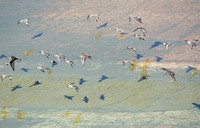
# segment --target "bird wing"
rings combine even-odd
[[[14,59],[10,61],[10,65],[14,72],[15,69],[14,64],[14,61],[17,59]]]

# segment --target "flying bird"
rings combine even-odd
[[[98,22],[100,14],[91,14],[87,16],[87,20],[88,19],[92,17],[94,17],[96,21],[97,22]]]
[[[65,59],[65,62],[69,63],[71,66],[72,69],[74,64],[75,65],[73,61],[74,60],[69,59]]]
[[[147,36],[144,34],[147,33],[146,29],[142,27],[140,27],[136,28],[133,32],[137,31],[141,31],[143,34],[143,36]]]
[[[139,39],[140,40],[145,40],[143,36],[139,34],[134,34],[131,36],[133,36]]]
[[[10,75],[5,74],[1,75],[1,81],[2,81],[6,78],[10,78],[8,79],[12,80],[12,76]]]
[[[16,60],[19,62],[22,60],[14,56],[10,56],[12,57],[9,57],[10,61],[10,65],[14,72],[15,68],[14,64]]]
[[[38,69],[44,73],[45,70],[49,70],[49,68],[44,66],[38,66],[37,69]]]
[[[137,53],[136,48],[131,46],[129,46],[125,49],[129,50],[133,50],[136,54]]]
[[[193,39],[192,41],[186,40],[183,41],[187,42],[190,46],[191,44],[191,49],[193,49],[193,47],[196,47],[196,42],[199,40]]]
[[[39,53],[46,56],[48,59],[50,55],[48,52],[40,50]]]
[[[123,60],[125,61],[122,61],[123,66],[124,66],[129,63],[130,64],[132,63],[129,61]]]
[[[72,88],[76,89],[77,92],[79,92],[79,89],[74,82],[68,85],[71,89]]]
[[[170,42],[166,42],[162,44],[164,45],[162,46],[164,46],[167,51],[169,47],[172,46],[176,46],[176,45]]]
[[[18,24],[23,23],[25,23],[27,27],[28,26],[29,28],[29,19],[31,18],[27,18],[27,19],[20,20],[19,19]]]
[[[116,28],[117,32],[121,33],[119,34],[124,34],[125,30],[120,28]]]
[[[131,16],[129,17],[129,21],[130,23],[132,19],[134,19],[141,23],[142,23],[142,21],[140,17],[136,16]]]
[[[55,53],[57,54],[54,54],[54,58],[55,56],[60,63],[61,59],[61,58],[65,59],[67,58],[63,55],[59,53]]]
[[[78,57],[81,58],[81,62],[83,66],[85,63],[86,59],[90,59],[91,60],[92,59],[91,56],[83,53]]]
[[[176,81],[175,77],[175,73],[165,68],[160,68],[166,72],[162,75],[169,75],[173,81]]]

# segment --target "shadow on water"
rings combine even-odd
[[[148,76],[142,76],[142,78],[141,78],[136,82],[140,82],[144,80],[148,80],[147,79]]]
[[[103,27],[106,27],[108,23],[104,23],[104,24],[97,27],[96,29],[99,29]]]
[[[6,57],[3,53],[0,57],[0,59],[5,58],[7,58],[7,55]]]
[[[164,44],[162,42],[158,41],[156,42],[152,45],[151,46],[149,49],[152,49],[158,46]]]
[[[102,75],[102,76],[98,82],[102,82],[104,80],[110,78],[104,75]]]
[[[14,86],[16,87],[12,87],[14,88],[10,91],[16,91],[14,90],[18,89],[23,87],[19,85]]]
[[[27,72],[29,71],[27,70],[31,70],[26,68],[21,68],[22,71]]]
[[[161,62],[159,61],[163,60],[163,58],[156,56],[156,62]]]
[[[103,94],[99,97],[101,100],[105,100],[105,96]]]
[[[88,103],[89,100],[88,97],[85,96],[83,100],[85,103]]]
[[[36,35],[35,35],[31,38],[34,39],[42,36],[44,34],[42,33],[44,32],[40,33]]]
[[[196,68],[189,66],[188,65],[188,69],[187,67],[186,73],[190,72],[192,70],[196,69]]]
[[[74,96],[70,96],[64,95],[64,97],[70,100],[74,100],[73,99]]]
[[[85,82],[87,82],[87,80],[84,80],[82,77],[79,82],[80,85],[84,83]]]
[[[195,103],[191,103],[197,108],[200,109],[200,104]]]
[[[136,54],[136,58],[139,59],[143,57],[145,57],[140,54]]]
[[[29,86],[30,87],[37,86],[35,85],[43,84],[38,81],[37,80],[34,84]]]

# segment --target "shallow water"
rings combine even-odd
[[[35,128],[40,127],[100,127],[200,127],[200,93],[200,74],[198,73],[190,80],[192,71],[187,72],[189,66],[196,68],[200,68],[199,64],[200,60],[199,55],[200,50],[198,46],[191,50],[189,45],[185,44],[184,39],[189,37],[193,38],[196,33],[198,34],[198,18],[186,26],[187,22],[172,24],[170,27],[164,20],[162,25],[162,16],[158,20],[156,15],[152,15],[151,22],[148,17],[152,14],[160,15],[162,5],[157,5],[160,10],[155,12],[147,7],[152,7],[155,5],[145,7],[146,3],[143,1],[140,2],[148,13],[137,12],[144,20],[143,26],[149,30],[143,42],[131,36],[132,27],[136,27],[141,24],[134,23],[128,23],[128,15],[136,11],[131,4],[138,4],[138,2],[132,3],[110,1],[105,5],[96,1],[92,2],[72,1],[58,1],[55,3],[48,1],[44,2],[26,1],[17,2],[11,1],[0,2],[0,28],[0,70],[1,74],[9,74],[13,76],[12,81],[6,79],[0,82],[0,106],[2,109],[0,116],[0,127],[31,127]],[[52,56],[57,53],[63,54],[68,58],[74,60],[75,65],[71,69],[71,66],[62,60],[52,67],[50,60],[58,61]],[[23,60],[15,63],[15,71],[12,71],[11,67],[4,64],[10,61],[4,56],[10,56],[13,55]],[[148,77],[144,80],[140,80],[141,68],[147,58],[150,63],[147,68]],[[92,19],[87,20],[86,18],[89,12],[101,12],[101,18],[97,23]],[[177,82],[173,82],[168,75],[163,75],[161,68],[166,68],[174,71]],[[122,66],[122,60],[135,61],[139,65],[131,72],[128,65]],[[115,27],[121,27],[128,30],[124,39],[118,39],[119,34],[115,31]],[[85,65],[82,65],[78,57],[82,52],[92,56],[92,60],[86,60]],[[177,47],[170,47],[169,50],[165,50],[161,43],[169,41],[175,43]],[[17,24],[17,20],[30,17],[30,26],[28,27],[23,24]],[[44,65],[50,68],[53,72],[49,75],[47,70],[43,73],[35,67]],[[190,13],[185,12],[183,17],[194,13],[199,16],[191,0],[187,5],[193,8]],[[67,86],[74,81],[79,88],[79,92]],[[22,120],[17,119],[17,112],[19,110],[26,115]],[[191,32],[197,32],[189,35],[185,30],[179,31],[181,26],[187,27]],[[50,53],[49,59],[39,53],[40,49]],[[137,49],[137,53],[125,49],[129,46],[133,46]],[[183,15],[182,12],[172,8],[174,15]],[[24,52],[35,50],[28,56],[24,58]],[[170,19],[171,11],[165,11],[165,16]],[[179,5],[186,5],[185,1],[184,3],[173,3]],[[168,38],[170,32],[176,35]],[[3,107],[5,107],[7,114],[3,114]],[[96,4],[100,4],[96,9],[92,8]],[[170,3],[165,3],[168,7],[172,7]],[[188,27],[193,24],[192,30]],[[87,7],[81,6],[87,3]],[[173,33],[175,29],[178,33]],[[109,16],[112,11],[113,15]],[[98,35],[98,39],[94,38]]]

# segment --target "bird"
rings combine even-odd
[[[6,78],[10,78],[8,79],[12,80],[12,76],[10,75],[5,74],[1,75],[1,81],[2,81]]]
[[[57,54],[54,54],[54,58],[55,56],[59,62],[60,62],[62,58],[61,58],[62,56],[65,60],[67,58],[63,55],[59,53],[55,53]]]
[[[129,67],[130,71],[133,71],[138,65],[136,62],[135,58],[131,63],[131,65]]]
[[[65,62],[69,63],[71,66],[72,69],[74,64],[75,65],[73,61],[74,60],[69,59],[65,59]]]
[[[49,70],[49,68],[44,66],[38,66],[37,69],[41,70],[44,74],[45,69],[48,70]]]
[[[19,62],[22,60],[14,56],[10,56],[12,57],[9,57],[10,61],[10,65],[14,72],[15,68],[14,64],[16,60]]]
[[[48,59],[50,55],[48,52],[40,50],[39,53],[45,55]]]
[[[2,116],[2,120],[3,118],[5,120],[7,116],[7,115],[10,113],[6,111],[6,107],[3,107],[2,109],[2,113],[1,111],[0,116]]]
[[[165,68],[160,68],[166,72],[162,75],[170,75],[170,76],[173,81],[176,81],[175,77],[175,73]]]
[[[83,66],[85,63],[86,59],[90,59],[91,60],[92,59],[91,56],[83,53],[78,57],[81,58],[81,62]]]
[[[140,27],[136,28],[133,32],[137,31],[141,31],[143,34],[144,37],[146,32],[147,33],[146,29],[142,27]]]
[[[116,28],[117,32],[121,33],[119,34],[124,34],[125,30],[120,28]]]
[[[27,19],[20,20],[19,19],[18,24],[23,23],[25,23],[27,27],[28,26],[29,28],[29,19],[31,18],[27,18]]]
[[[133,50],[136,54],[137,53],[136,48],[131,46],[129,46],[125,49],[129,50]]]
[[[192,41],[186,40],[183,41],[187,42],[190,46],[191,44],[191,49],[193,49],[193,47],[196,47],[196,42],[199,40],[193,39]]]
[[[79,91],[79,89],[74,82],[68,85],[70,88],[75,88],[78,93]]]
[[[162,44],[164,45],[162,46],[164,46],[167,51],[169,47],[172,46],[176,46],[176,45],[170,42],[166,42]]]
[[[87,16],[87,20],[88,19],[92,17],[94,17],[96,21],[97,22],[98,22],[100,14],[91,14]]]
[[[123,60],[125,61],[122,61],[123,66],[126,66],[124,65],[129,63],[130,64],[132,63],[129,61]]]
[[[141,23],[142,23],[142,21],[140,17],[136,16],[131,16],[129,17],[129,21],[130,23],[132,19],[134,19]]]
[[[27,114],[19,112],[21,111],[19,110],[18,109],[17,116],[17,121],[19,121],[23,119],[27,116]]]
[[[134,34],[131,36],[133,36],[139,39],[140,40],[145,40],[143,36],[139,34]]]

